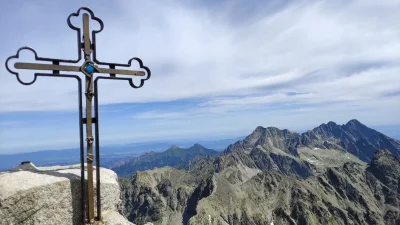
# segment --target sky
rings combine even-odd
[[[16,78],[5,69],[4,62],[22,46],[31,46],[40,57],[77,59],[76,33],[67,26],[67,17],[84,5],[88,7],[104,22],[104,30],[96,36],[99,61],[126,63],[133,57],[140,57],[145,65],[151,69],[152,75],[140,89],[132,89],[127,81],[103,80],[99,82],[100,145],[121,144],[147,141],[189,139],[213,140],[248,135],[258,126],[273,126],[298,132],[306,131],[331,120],[341,125],[354,118],[389,135],[399,135],[400,112],[400,0],[337,0],[333,1],[311,0],[241,1],[237,0],[201,1],[156,0],[152,1],[47,1],[43,0],[31,1],[14,0],[4,2],[0,10],[0,50],[0,154],[78,147],[78,101],[77,82],[73,79],[40,77],[30,86],[21,85]],[[34,62],[33,53],[21,52],[20,62]],[[26,82],[33,81],[33,72],[19,71],[21,79]],[[98,29],[100,24],[90,21],[90,29]],[[77,26],[81,26],[81,17],[70,21]]]

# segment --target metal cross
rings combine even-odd
[[[38,77],[54,77],[75,78],[78,82],[78,90],[80,142],[81,180],[82,224],[98,224],[102,223],[101,212],[100,184],[100,165],[99,142],[99,133],[98,96],[98,80],[103,79],[122,80],[129,81],[132,88],[139,88],[143,86],[144,82],[150,78],[151,74],[150,70],[145,66],[139,58],[132,58],[125,64],[100,62],[96,57],[96,34],[102,31],[104,27],[103,22],[98,18],[94,14],[88,7],[80,7],[76,13],[70,14],[67,20],[68,26],[77,32],[77,38],[78,58],[75,60],[71,60],[48,58],[39,57],[35,51],[29,47],[23,47],[18,50],[16,54],[8,58],[6,62],[6,67],[9,72],[15,75],[17,79],[21,84],[30,85],[34,83]],[[21,80],[18,72],[12,70],[8,64],[11,59],[18,59],[19,55],[22,50],[33,51],[36,61],[40,61],[44,63],[37,63],[15,62],[14,69],[52,71],[49,73],[34,73],[34,81],[26,83]],[[86,118],[83,117],[82,102],[82,80],[78,75],[62,74],[59,72],[79,72],[84,74],[85,80]],[[84,169],[84,150],[83,127],[86,123],[86,144],[87,150],[86,154],[87,166],[87,205],[84,196],[85,192],[84,188],[85,184]],[[96,160],[96,184],[97,216],[95,219],[93,173],[93,142],[95,142]],[[83,15],[83,34],[81,37],[81,29],[72,25],[71,18],[80,16],[81,11],[86,11]],[[90,39],[89,22],[89,14],[91,19],[100,24],[100,30],[92,30]],[[141,76],[140,85],[135,85],[132,78],[128,78],[116,77],[117,74],[124,75]],[[116,69],[116,66],[121,67],[131,67],[132,61],[136,61],[139,65],[141,70],[132,70]],[[82,58],[82,52],[84,59],[82,66],[70,65],[64,64],[76,64],[80,62]],[[92,118],[92,99],[94,96],[94,109],[95,117]],[[93,80],[94,74],[109,74],[109,76],[98,76]],[[92,126],[95,123],[95,136],[93,139]],[[101,67],[101,65],[109,67]]]

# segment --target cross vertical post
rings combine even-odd
[[[78,48],[78,58],[74,60],[59,59],[39,57],[34,49],[27,47],[23,47],[18,50],[16,55],[10,56],[6,61],[6,68],[10,73],[15,75],[17,79],[21,84],[30,85],[34,83],[38,77],[53,77],[74,78],[78,80],[79,108],[80,153],[81,169],[81,210],[82,208],[81,221],[81,225],[94,224],[102,224],[101,210],[100,175],[100,160],[98,106],[98,87],[97,83],[100,79],[109,80],[121,80],[128,81],[132,88],[141,88],[146,80],[150,79],[151,75],[150,69],[142,64],[141,59],[135,57],[130,59],[127,64],[101,62],[97,59],[96,48],[96,34],[102,31],[104,27],[103,23],[99,18],[95,17],[93,12],[88,7],[80,7],[76,13],[71,13],[67,20],[69,27],[77,32]],[[46,63],[38,63],[16,62],[13,68],[19,70],[36,70],[51,71],[51,73],[35,73],[33,82],[25,82],[20,79],[19,75],[9,64],[11,60],[19,58],[19,53],[24,50],[33,51],[36,61],[48,62]],[[78,75],[63,74],[60,72],[78,72],[85,75],[85,92],[84,96],[86,100],[86,117],[83,119],[82,94],[82,80]],[[96,184],[97,216],[95,217],[94,195],[93,162],[93,145],[94,141],[96,149]],[[81,11],[87,11],[83,15],[83,36],[80,28],[73,25],[70,21],[71,17],[78,17]],[[85,181],[83,125],[86,124],[86,139],[87,185],[87,190],[85,193]],[[138,63],[141,70],[134,70],[116,69],[116,67],[132,67],[132,60]],[[141,76],[140,85],[135,85],[132,78],[122,77],[115,76],[120,75]],[[100,24],[100,29],[90,32],[89,21],[90,19]],[[79,63],[82,59],[82,52],[84,61],[81,66],[69,65],[65,65]],[[94,111],[95,117],[92,117],[92,100],[94,96]],[[109,74],[109,76],[98,76],[94,79],[94,74]],[[93,138],[93,123],[95,126],[95,138]],[[103,65],[108,66],[108,68],[98,66]],[[85,194],[87,198],[85,202]]]
[[[93,146],[92,123],[92,102],[93,92],[92,88],[93,76],[89,74],[85,76],[86,113],[86,130],[87,152],[87,156],[88,195],[88,210],[89,222],[92,223],[94,222],[94,201],[93,186],[94,188],[93,181]],[[83,33],[84,57],[85,61],[90,60],[91,50],[90,38],[89,33],[89,16],[86,12],[83,16],[83,27],[84,35]],[[101,168],[95,168],[98,170]]]

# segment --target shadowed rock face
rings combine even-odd
[[[399,197],[400,189],[400,165],[399,161],[390,152],[386,150],[382,150],[377,152],[374,156],[372,161],[366,170],[370,179],[369,182],[370,186],[375,188],[375,195],[378,196],[378,199],[399,209],[400,209],[400,195]],[[389,209],[388,214],[389,212],[388,218],[393,213]],[[382,185],[384,186],[378,184],[378,180]]]
[[[189,170],[180,170],[169,167],[155,169],[136,173],[129,179],[120,179],[125,207],[124,215],[134,222],[140,224],[148,219],[156,224],[239,224],[244,225],[273,224],[386,224],[400,224],[400,203],[399,196],[400,162],[391,151],[399,152],[398,141],[389,138],[363,125],[355,119],[344,125],[338,125],[332,122],[325,124],[301,135],[286,130],[259,127],[246,138],[231,145],[219,155],[200,160],[193,164]],[[373,160],[368,164],[358,159],[366,160],[368,157]],[[375,151],[380,146],[387,146],[386,150]]]

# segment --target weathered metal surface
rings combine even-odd
[[[127,75],[144,76],[146,75],[145,72],[141,71],[132,70],[128,70],[114,69],[98,68],[99,72],[99,73],[114,74]]]
[[[87,163],[88,188],[88,211],[89,223],[94,223],[94,206],[93,171],[93,145],[92,122],[92,96],[93,91],[92,87],[93,77],[85,76],[85,80],[86,86],[85,84],[86,98],[86,129],[87,153],[86,157]],[[85,60],[90,60],[90,56],[91,52],[89,34],[89,16],[85,13],[83,16],[83,34],[84,56]]]
[[[80,66],[58,65],[50,64],[28,63],[16,62],[13,66],[17,69],[39,70],[52,70],[70,72],[77,72],[81,71],[81,67]],[[132,70],[112,69],[102,68],[96,67],[97,70],[96,73],[112,74],[127,75],[144,76],[147,74],[143,71]]]
[[[83,36],[84,42],[84,47],[85,59],[90,59],[90,57],[88,58],[86,57],[90,56],[91,52],[91,46],[90,48],[91,42],[90,44],[89,27],[89,16],[86,12],[84,15],[83,13],[83,28],[84,32]]]
[[[76,66],[60,65],[46,64],[30,63],[26,63],[18,62],[14,64],[14,66],[16,69],[20,69],[39,70],[53,70],[71,72],[79,72],[80,70],[80,66]]]
[[[127,64],[101,62],[96,57],[96,34],[102,31],[104,27],[103,23],[99,18],[95,17],[93,12],[88,7],[82,7],[75,13],[70,14],[67,20],[68,26],[77,32],[78,58],[74,60],[50,58],[39,57],[34,49],[27,47],[23,47],[18,49],[17,53],[6,60],[6,68],[11,74],[15,75],[18,81],[24,85],[30,85],[34,83],[38,77],[54,77],[75,78],[78,82],[79,127],[80,141],[81,181],[81,186],[82,220],[82,224],[101,224],[100,172],[100,170],[96,169],[96,184],[97,216],[94,216],[94,200],[93,177],[93,145],[94,143],[96,154],[96,167],[100,169],[100,158],[98,99],[98,80],[102,79],[111,80],[127,80],[132,88],[139,88],[143,86],[145,81],[151,78],[151,74],[150,69],[142,64],[141,59],[135,57],[130,59]],[[39,63],[15,62],[14,69],[43,70],[48,70],[53,73],[34,73],[34,80],[30,82],[25,82],[20,79],[19,73],[11,69],[8,64],[10,60],[19,58],[19,53],[23,50],[27,50],[33,52],[35,57],[35,61],[44,62],[50,62],[53,64]],[[82,86],[82,81],[80,77],[76,75],[61,74],[60,72],[82,72],[85,76],[86,115],[83,119]],[[88,182],[87,185],[87,192],[85,193],[84,143],[83,128],[86,124],[86,139],[87,155],[86,153]],[[75,27],[71,22],[71,17],[78,17],[82,11],[87,11],[83,15],[83,33],[79,27]],[[140,85],[134,84],[132,78],[122,78],[116,77],[117,74],[122,75],[131,75],[145,77],[140,80]],[[115,66],[124,67],[131,67],[132,61],[136,61],[143,71],[133,70],[116,69]],[[100,29],[92,31],[90,36],[89,20],[92,19],[100,24]],[[80,66],[70,65],[60,65],[60,63],[66,64],[71,63],[75,64],[82,60],[82,52],[84,55],[84,64]],[[93,77],[96,73],[103,74],[109,74],[111,77]],[[95,117],[92,117],[92,97],[94,97],[94,111]],[[93,122],[95,125],[95,138],[93,138]],[[97,65],[105,65],[110,68],[101,68]],[[87,204],[86,206],[85,197],[87,198]]]

